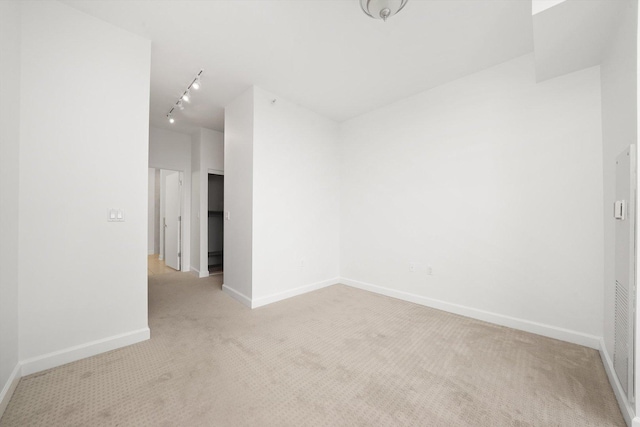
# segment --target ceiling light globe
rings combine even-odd
[[[201,86],[200,81],[198,78],[192,85],[192,88],[196,90],[198,90],[200,87]]]
[[[189,91],[188,91],[184,93],[181,99],[186,102],[189,102],[190,100],[190,95]]]
[[[392,16],[399,12],[406,4],[408,0],[360,0],[360,4],[363,11],[372,18],[377,19],[381,19],[385,21],[391,16]]]

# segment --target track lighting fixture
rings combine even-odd
[[[182,111],[185,107],[184,102],[191,102],[191,89],[197,90],[202,86],[201,81],[201,76],[204,70],[201,69],[186,89],[174,104],[169,111],[167,115],[168,120],[171,124],[175,123],[175,118],[173,117],[173,113],[176,108]]]

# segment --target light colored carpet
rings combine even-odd
[[[253,310],[245,308],[220,291],[221,276],[198,280],[185,272],[150,276],[150,316],[152,340],[22,378],[1,422],[1,426],[348,426],[625,426],[597,352],[586,348],[441,312],[436,310],[338,285]]]

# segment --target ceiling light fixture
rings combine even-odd
[[[191,87],[196,90],[198,90],[200,88],[201,84],[199,75],[198,75],[195,80],[192,84]]]
[[[178,99],[173,105],[169,111],[167,115],[168,120],[171,124],[175,123],[175,118],[173,117],[173,113],[176,108],[180,110],[184,110],[184,102],[190,102],[191,98],[191,89],[198,89],[202,86],[200,78],[204,70],[202,68],[194,78],[186,89]]]
[[[400,11],[406,4],[408,0],[360,0],[360,4],[363,11],[372,18],[377,19],[381,19],[386,22],[389,17],[394,15]]]

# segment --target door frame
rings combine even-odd
[[[190,262],[185,255],[189,251],[185,251],[189,230],[184,227],[190,227],[185,212],[186,203],[190,203],[187,194],[186,188],[188,187],[187,176],[183,170],[149,165],[150,168],[161,171],[178,172],[182,183],[180,195],[180,214],[181,218],[180,227],[180,232],[179,251],[181,255],[180,260],[180,272],[188,271]],[[162,205],[164,201],[164,185],[162,182],[162,173],[160,173],[160,196],[158,202],[160,211],[159,226],[159,259],[164,260],[164,219],[162,209]]]
[[[177,267],[176,271],[181,271],[184,264],[183,257],[183,216],[184,218],[183,209],[184,177],[183,172],[166,169],[161,169],[161,200],[166,197],[166,187],[165,183],[167,176],[162,180],[162,170],[178,173],[178,190],[179,194],[177,204],[178,202],[178,221],[177,262]],[[161,218],[161,236],[162,234],[161,242],[162,254],[166,255],[166,232],[165,234],[166,224],[166,200],[164,204],[164,213],[162,210],[162,200],[161,203],[161,214],[165,214]],[[166,257],[164,255],[165,262],[166,264]]]

